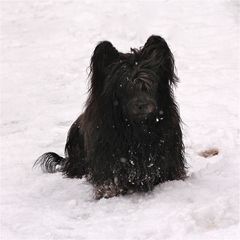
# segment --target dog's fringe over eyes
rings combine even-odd
[[[133,49],[128,53],[121,53],[108,41],[100,42],[95,48],[90,65],[91,72],[90,77],[90,88],[85,110],[72,125],[69,131],[65,149],[65,159],[53,152],[45,153],[35,162],[34,166],[41,166],[43,171],[52,173],[61,172],[68,178],[81,178],[85,176],[95,187],[95,197],[98,199],[102,197],[111,197],[135,191],[147,191],[152,190],[154,186],[165,181],[186,179],[186,164],[184,154],[184,145],[182,140],[181,121],[173,91],[173,87],[178,81],[175,71],[174,58],[166,42],[162,37],[153,35],[149,37],[144,46],[138,49]]]

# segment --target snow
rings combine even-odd
[[[0,238],[6,240],[34,239],[129,240],[193,239],[230,240],[240,239],[239,222],[239,157],[240,153],[239,102],[239,19],[240,5],[238,0],[221,0],[205,1],[201,0],[121,1],[96,1],[88,0],[78,1],[62,0],[26,1],[1,1],[0,73],[1,87],[1,217]],[[175,56],[180,82],[175,91],[184,123],[184,140],[186,147],[186,155],[189,166],[189,178],[184,181],[168,182],[156,187],[153,192],[145,194],[135,194],[96,201],[92,197],[92,186],[84,180],[62,178],[61,173],[47,174],[31,169],[34,162],[43,152],[52,151],[63,154],[67,132],[71,124],[83,109],[87,94],[87,77],[90,57],[97,42],[106,39],[111,41],[120,51],[127,51],[132,47],[142,46],[150,34],[162,35],[168,42]],[[210,148],[219,149],[219,154],[210,158],[203,158],[198,153]]]

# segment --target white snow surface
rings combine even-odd
[[[239,228],[239,157],[240,153],[239,104],[239,55],[239,20],[240,4],[238,0],[218,1],[193,0],[127,1],[93,1],[89,0],[75,1],[66,0],[62,1],[24,1],[1,1],[0,56],[1,102],[1,219],[0,238],[4,240],[36,239],[119,240],[203,239],[230,240],[240,239]],[[184,124],[184,140],[186,147],[186,156],[189,167],[187,180],[168,182],[158,186],[151,193],[116,197],[109,199],[93,200],[92,186],[85,180],[63,178],[60,173],[54,174],[45,174],[38,170],[33,170],[32,166],[37,157],[48,151],[54,151],[62,155],[68,129],[83,109],[87,96],[87,81],[89,61],[95,46],[100,40],[110,40],[119,51],[127,52],[132,47],[142,46],[151,34],[161,35],[166,39],[174,54],[180,82],[175,92]],[[199,157],[199,152],[213,147],[219,149],[219,154],[211,158]]]

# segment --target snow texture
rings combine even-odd
[[[4,240],[46,240],[61,239],[92,240],[147,240],[176,239],[233,240],[240,239],[239,228],[239,157],[240,153],[239,104],[239,55],[239,20],[240,4],[238,0],[218,1],[191,0],[129,1],[93,1],[89,0],[75,1],[65,0],[57,1],[18,1],[0,1],[1,11],[0,15],[1,107],[1,221],[0,238]],[[92,197],[92,186],[84,180],[62,178],[61,174],[45,174],[38,170],[33,170],[32,166],[37,157],[47,151],[54,151],[62,155],[68,129],[83,109],[87,94],[87,78],[89,61],[95,45],[102,40],[108,39],[121,51],[128,52],[130,47],[142,46],[151,34],[161,35],[167,40],[174,54],[181,82],[175,91],[184,123],[184,140],[186,147],[186,155],[189,166],[189,178],[185,181],[174,181],[165,183],[156,187],[153,192],[145,194],[135,194],[96,201]],[[210,148],[218,148],[219,154],[210,158],[200,157],[199,152]]]

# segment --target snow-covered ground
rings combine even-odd
[[[123,240],[202,239],[231,240],[240,239],[239,226],[239,194],[240,190],[239,173],[240,138],[239,119],[239,71],[240,41],[239,22],[240,4],[239,0],[217,1],[190,0],[130,1],[93,1],[89,0],[77,1],[63,0],[36,1],[0,1],[1,12],[0,16],[1,26],[0,30],[1,125],[1,219],[0,238],[4,240],[72,239],[77,240]],[[153,192],[146,194],[137,194],[96,201],[92,199],[92,187],[84,180],[62,178],[61,174],[44,174],[39,170],[32,170],[32,164],[38,156],[47,151],[54,151],[62,155],[68,129],[82,110],[87,96],[87,69],[92,52],[97,42],[106,39],[111,41],[120,51],[128,51],[130,47],[142,46],[150,34],[162,35],[168,42],[175,56],[179,76],[181,80],[176,92],[184,124],[184,139],[189,170],[189,178],[185,181],[174,181],[157,186]],[[198,152],[212,147],[219,148],[219,155],[209,158],[199,157]]]

